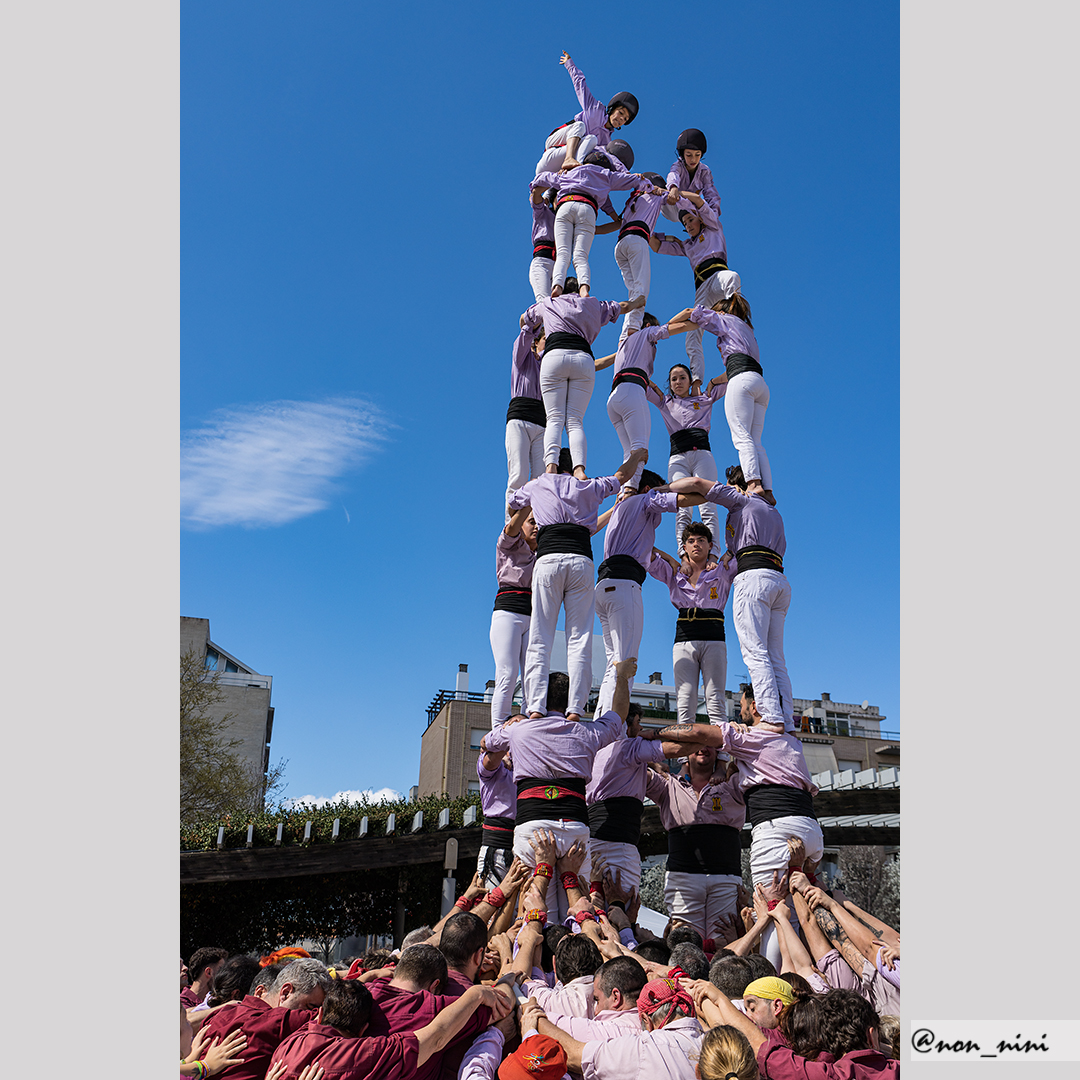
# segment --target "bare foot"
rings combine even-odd
[[[563,287],[559,285],[555,285],[552,289],[551,294],[551,298],[556,298],[561,295],[563,291]]]
[[[574,466],[573,474],[576,478],[582,481],[588,480],[584,467],[580,465]]]
[[[558,474],[558,465],[555,463],[549,463],[545,468],[545,472],[549,474]]]
[[[764,489],[762,493],[763,498],[772,506],[776,506],[776,500],[771,489]]]
[[[586,297],[589,295],[590,286],[586,285],[579,285],[579,295]]]
[[[571,712],[566,714],[567,721],[580,721],[581,717],[579,713]]]

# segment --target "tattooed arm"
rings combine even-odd
[[[864,926],[875,937],[891,944],[899,944],[899,933],[889,926],[857,906],[844,894],[838,890],[833,890],[839,894],[835,898],[850,915]]]
[[[862,977],[864,954],[857,945],[853,943],[835,913],[837,908],[844,910],[819,889],[811,887],[803,893],[822,931],[840,955],[857,976]],[[865,928],[860,927],[861,933],[866,934]]]

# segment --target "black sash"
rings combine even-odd
[[[590,342],[581,335],[567,332],[554,332],[546,336],[544,355],[554,350],[571,350],[585,352],[592,358],[593,355]]]
[[[561,124],[549,134],[548,139],[557,132],[570,125],[576,122],[575,118]]]
[[[483,820],[482,837],[482,845],[501,850],[512,850],[515,819],[510,817],[489,817],[485,816]]]
[[[649,381],[647,373],[641,369],[632,367],[623,369],[616,374],[612,383],[612,389],[624,382],[631,382],[640,386],[643,390],[648,388]]]
[[[711,450],[708,431],[701,428],[685,428],[670,434],[670,456],[696,450]]]
[[[763,546],[749,546],[738,550],[735,554],[738,563],[735,576],[752,569],[767,569],[784,573],[782,557],[773,550]]]
[[[570,201],[579,202],[583,202],[591,206],[596,214],[599,210],[598,202],[592,195],[587,192],[578,190],[572,190],[558,196],[555,203],[556,210],[565,203]]]
[[[709,608],[680,609],[675,632],[675,643],[697,641],[725,640],[725,629],[724,614],[722,610]]]
[[[591,837],[595,839],[632,844],[636,845],[640,838],[640,829],[643,806],[642,801],[633,797],[627,796],[606,799],[588,806],[588,814]]]
[[[588,814],[585,800],[586,780],[582,778],[523,778],[516,781],[518,794],[516,824],[537,820],[573,820],[588,825]]]
[[[518,396],[511,399],[507,411],[506,418],[507,422],[516,419],[530,422],[546,428],[546,414],[542,400],[525,396]]]
[[[534,245],[533,258],[542,257],[554,260],[555,256],[555,246],[554,241],[537,241]]]
[[[727,269],[726,258],[717,256],[705,259],[694,268],[694,274],[695,288],[701,287],[702,283],[718,271]]]
[[[531,617],[531,589],[527,587],[504,585],[500,585],[494,602],[493,611],[506,610]]]
[[[811,795],[807,790],[784,785],[762,784],[746,789],[744,794],[747,818],[753,826],[778,818],[797,816],[816,819]]]
[[[618,235],[619,240],[628,235],[638,235],[648,242],[651,236],[651,231],[645,222],[638,220],[633,220],[623,224]]]
[[[759,362],[747,354],[734,351],[725,358],[725,367],[729,380],[736,375],[750,371],[759,374],[763,374],[763,369]]]
[[[600,565],[598,572],[598,581],[609,578],[616,579],[627,579],[635,581],[641,586],[647,575],[646,570],[631,556],[623,554],[616,554],[605,559]]]
[[[726,874],[741,875],[741,840],[739,830],[727,825],[708,823],[698,823],[685,826],[678,826],[668,831],[668,850],[667,871],[704,874]]]
[[[537,558],[556,553],[564,553],[584,555],[592,560],[591,535],[585,526],[569,523],[558,523],[539,527],[537,535]]]

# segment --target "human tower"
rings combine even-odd
[[[490,629],[496,672],[489,733],[478,768],[486,826],[481,864],[492,878],[504,872],[511,852],[534,866],[530,834],[556,826],[561,854],[578,838],[633,884],[641,880],[636,844],[645,789],[661,808],[670,841],[668,907],[709,934],[716,916],[734,911],[740,870],[737,837],[747,814],[755,827],[751,869],[756,884],[787,868],[790,841],[800,840],[811,865],[821,856],[821,832],[812,810],[813,788],[795,731],[791,686],[783,655],[783,627],[791,592],[782,568],[786,542],[762,435],[769,393],[740,276],[729,268],[717,190],[705,156],[706,136],[693,127],[680,133],[669,175],[634,171],[634,151],[616,132],[636,119],[640,103],[627,91],[602,104],[588,90],[584,76],[565,52],[561,60],[572,80],[582,111],[549,134],[530,186],[533,252],[529,278],[536,302],[521,315],[511,364],[511,398],[506,421],[508,472],[506,520],[496,545],[497,592]],[[643,631],[641,587],[648,574],[667,585],[677,614],[673,658],[679,722],[652,742],[628,716],[628,692]],[[589,478],[584,418],[598,370],[614,367],[607,408],[626,458],[613,475]],[[663,323],[646,311],[653,251],[687,259],[694,279],[694,303]],[[724,608],[730,590],[736,630],[752,685],[740,701],[745,727],[726,722]],[[601,300],[591,296],[589,258],[594,235],[618,230],[615,254],[629,299]],[[738,460],[720,484],[710,441],[711,408],[721,400]],[[658,409],[671,436],[667,480],[647,468],[651,406]],[[672,746],[711,774],[704,785],[648,771]],[[652,378],[658,341],[685,333],[686,361],[672,365],[663,390]],[[594,612],[602,624],[607,663],[594,716],[585,714],[591,687]],[[551,673],[551,650],[560,610],[565,613],[567,673]],[[597,358],[591,349],[601,327],[623,318],[616,353]],[[703,330],[715,338],[724,372],[704,385]],[[656,549],[655,536],[663,512],[676,515],[675,555]],[[672,881],[672,874],[724,879],[708,898],[690,895],[718,883]],[[686,236],[668,236],[655,228],[661,214],[681,224]],[[594,574],[593,536],[604,527],[603,558]],[[695,724],[701,680],[710,724]],[[611,192],[629,193],[621,214],[611,205]],[[519,674],[522,688],[520,716],[512,717]],[[616,494],[615,506],[600,514],[601,503]],[[728,512],[721,539],[718,507]],[[612,220],[597,228],[599,211]]]

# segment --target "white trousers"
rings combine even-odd
[[[695,377],[705,383],[704,370],[704,359],[701,327],[694,325],[686,334],[685,347],[689,365]],[[720,286],[720,274],[714,272],[695,290],[695,304],[710,308],[716,303],[724,298],[723,290]],[[717,361],[720,362],[720,355],[717,351]]]
[[[668,871],[665,875],[664,899],[670,917],[688,923],[704,938],[712,936],[721,916],[735,913],[737,909],[737,891],[742,878],[738,875],[693,873]]]
[[[530,624],[530,616],[506,610],[496,610],[491,613],[490,642],[495,664],[495,686],[492,697],[490,714],[493,728],[503,723],[512,713],[514,692],[520,673],[524,671]]]
[[[748,481],[759,479],[766,490],[772,490],[771,471],[766,453],[761,442],[766,411],[769,401],[769,389],[762,376],[754,372],[743,372],[729,380],[724,398],[725,410],[732,441],[738,454],[744,477]]]
[[[674,455],[669,458],[668,482],[682,477],[695,476],[714,481],[718,478],[717,466],[710,450],[696,450]],[[715,503],[706,502],[699,505],[701,520],[709,529],[712,534],[712,553],[718,557],[725,548],[724,540],[719,521],[719,514]],[[692,520],[692,507],[681,507],[676,512],[676,550],[682,554],[682,533]]]
[[[594,619],[593,583],[594,569],[592,560],[585,555],[557,553],[542,556],[535,561],[532,588],[533,612],[525,661],[524,694],[528,710],[545,714],[551,647],[557,625],[560,608],[564,608],[569,684],[568,712],[584,715],[592,684],[592,634]]]
[[[498,886],[507,873],[514,854],[506,849],[492,849],[486,844],[481,846],[478,856],[476,872],[481,875],[482,882],[489,890]],[[491,852],[491,864],[487,873],[485,875],[484,867]]]
[[[536,301],[549,297],[552,289],[552,277],[555,260],[540,256],[536,256],[531,260],[529,274],[529,281]]]
[[[545,171],[558,172],[564,162],[567,141],[573,137],[581,139],[576,152],[576,160],[580,162],[598,146],[595,136],[585,134],[586,130],[584,122],[575,121],[557,130],[548,137],[545,143],[545,151],[537,163],[535,176]]]
[[[504,507],[505,520],[509,520],[507,509],[512,493],[531,479],[537,478],[544,470],[544,448],[545,428],[526,420],[513,419],[507,421],[505,441],[508,473],[508,483]]]
[[[638,847],[631,843],[608,841],[591,838],[590,843],[590,859],[596,859],[601,856],[612,874],[613,878],[617,877],[621,890],[640,889],[641,873],[641,856]]]
[[[757,707],[764,721],[784,724],[787,732],[794,732],[792,688],[785,661],[783,643],[784,624],[790,601],[790,585],[785,575],[776,570],[754,569],[737,574],[732,585],[732,614],[744,661],[751,679]]]
[[[552,278],[552,285],[564,286],[569,266],[572,261],[579,285],[590,285],[588,257],[594,237],[596,224],[596,214],[589,203],[577,201],[569,201],[562,204],[556,213],[554,231],[556,254]]]
[[[581,839],[586,843],[586,857],[578,873],[587,883],[591,870],[591,860],[589,851],[590,839],[589,825],[575,821],[539,819],[516,825],[514,833],[513,853],[532,869],[536,866],[535,854],[529,842],[529,837],[539,830],[549,830],[555,835],[557,858],[563,858],[576,840]],[[546,897],[549,925],[563,922],[569,913],[566,892],[562,887],[559,875],[555,871],[548,883]]]
[[[607,402],[607,411],[623,449],[623,460],[627,459],[633,450],[648,448],[651,426],[649,404],[643,388],[632,382],[622,382],[612,390]],[[639,489],[644,463],[639,462],[631,479],[627,482],[627,486]]]
[[[682,724],[694,723],[697,719],[699,681],[703,683],[709,722],[715,725],[727,719],[725,693],[727,665],[726,640],[694,640],[673,643],[673,670],[677,696],[678,722]]]
[[[583,418],[594,388],[595,378],[595,362],[589,354],[578,350],[554,349],[544,353],[540,370],[540,386],[547,419],[543,455],[545,464],[558,463],[562,439],[562,429],[566,429],[574,466],[586,466],[587,442],[583,425]]]
[[[651,278],[650,249],[648,241],[637,235],[628,235],[617,242],[615,249],[615,258],[628,292],[628,299],[632,300],[638,296],[643,296],[648,299]],[[619,341],[620,346],[631,331],[638,329],[643,325],[644,306],[629,312],[624,316]]]
[[[606,578],[597,582],[595,589],[595,609],[601,624],[607,660],[607,665],[598,696],[597,718],[610,710],[616,684],[615,663],[638,655],[643,631],[643,608],[641,586],[634,580]]]

